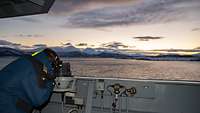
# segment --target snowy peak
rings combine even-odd
[[[52,47],[50,48],[59,53],[61,52],[65,53],[74,52],[80,52],[80,49],[77,48],[71,45],[63,47],[61,47],[57,46],[59,47]]]
[[[83,53],[90,55],[97,55],[101,53],[101,52],[92,48],[87,48],[83,50]]]

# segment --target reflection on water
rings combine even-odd
[[[72,71],[73,75],[80,76],[85,76],[106,77],[112,77],[129,78],[150,79],[158,79],[177,80],[196,80],[200,81],[200,62],[180,61],[148,61],[136,60],[120,59],[116,59],[96,58],[75,58],[71,59],[61,58],[66,62],[70,62],[71,64]],[[6,65],[9,61],[13,60],[13,58],[0,58],[0,68],[1,68]]]

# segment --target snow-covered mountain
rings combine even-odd
[[[84,48],[82,52],[89,55],[97,55],[101,53],[102,52],[92,48],[86,48],[85,50]]]
[[[200,57],[200,53],[196,54],[195,54],[192,56],[199,57]]]
[[[51,49],[59,53],[63,53],[76,52],[80,52],[81,50],[71,45],[69,46],[61,47],[57,46],[59,47],[51,47]]]
[[[20,56],[24,54],[22,51],[16,49],[5,47],[0,47],[0,56]]]
[[[101,48],[90,48],[80,49],[75,47],[71,45],[67,46],[49,47],[54,50],[59,56],[64,57],[87,57],[106,58],[114,58],[127,59],[146,60],[163,61],[163,60],[168,61],[200,61],[200,53],[192,55],[187,55],[169,54],[163,54],[151,56],[140,53],[131,53],[123,52],[120,50],[116,50]],[[44,48],[36,48],[27,50],[23,50],[23,53],[22,51],[11,48],[4,47],[0,47],[0,56],[19,56],[25,53],[26,54],[30,54],[36,51],[43,49]]]

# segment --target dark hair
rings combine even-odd
[[[54,55],[54,57],[58,57],[57,53],[51,49],[49,48],[47,48],[42,51],[48,55],[48,56],[53,57],[52,55]]]

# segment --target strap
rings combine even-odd
[[[32,113],[33,109],[33,107],[23,100],[22,99],[18,99],[16,103],[16,107],[20,109],[26,113]]]

